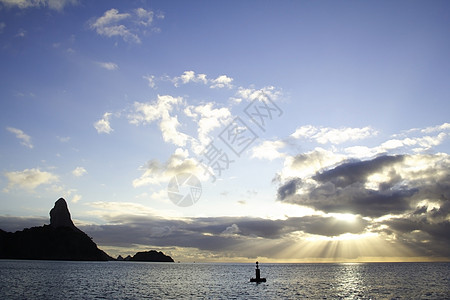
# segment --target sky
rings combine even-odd
[[[271,262],[450,261],[450,100],[450,3],[446,1],[162,1],[0,0],[0,228],[9,232],[49,223],[49,212],[58,198],[65,197],[75,224],[93,238],[100,248],[112,256],[133,254],[138,251],[156,249],[172,256],[176,261]]]

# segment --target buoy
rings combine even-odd
[[[256,263],[256,268],[255,270],[256,274],[256,278],[252,278],[251,277],[250,282],[254,282],[258,283],[262,282],[266,282],[266,278],[261,278],[260,275],[260,271],[259,266],[257,261]]]

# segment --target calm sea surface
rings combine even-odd
[[[200,264],[117,262],[77,262],[0,260],[0,299],[192,299],[359,299],[450,299],[450,263],[372,263],[350,264],[261,264],[261,276],[268,278],[266,283],[257,284],[248,282],[254,274],[254,264]]]

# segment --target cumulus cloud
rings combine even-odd
[[[87,172],[85,168],[83,167],[76,167],[72,172],[73,175],[77,177],[80,177],[86,174],[87,174]]]
[[[36,188],[41,185],[49,184],[55,182],[59,180],[58,176],[49,172],[39,170],[39,169],[34,168],[32,169],[26,169],[22,171],[5,172],[4,175],[8,180],[8,184],[5,190],[7,193],[11,189],[15,187],[21,188],[32,191]]]
[[[385,142],[379,147],[378,152],[385,151],[393,150],[395,149],[408,147],[413,149],[414,152],[421,152],[426,151],[437,145],[441,144],[448,136],[448,134],[444,132],[441,132],[435,136],[410,137],[402,139],[391,139]]]
[[[174,84],[174,86],[178,87],[183,84],[194,83],[199,83],[205,85],[209,85],[210,88],[231,88],[233,87],[232,83],[234,79],[226,75],[221,75],[214,79],[209,79],[206,74],[200,73],[196,73],[191,70],[187,70],[189,71],[184,71],[182,75],[178,76],[172,77],[167,76],[163,78],[163,80],[170,81]]]
[[[182,103],[183,99],[180,97],[173,97],[169,95],[158,95],[157,100],[150,103],[135,102],[133,111],[129,116],[130,123],[137,125],[151,123],[155,121],[159,121],[159,125],[164,141],[172,143],[178,146],[184,146],[189,138],[189,136],[177,130],[180,125],[177,116],[172,116],[171,113],[174,107]]]
[[[206,74],[197,74],[196,75],[194,71],[185,71],[183,74],[178,77],[173,77],[172,81],[177,88],[180,84],[186,84],[191,82],[207,84],[208,80]]]
[[[106,112],[103,116],[103,118],[94,123],[94,127],[100,135],[100,133],[103,133],[110,134],[113,130],[110,125],[110,118],[112,114],[113,113]]]
[[[392,135],[389,139],[379,145],[374,147],[360,146],[356,146],[345,148],[345,152],[354,157],[363,158],[371,157],[382,154],[391,153],[395,151],[401,151],[405,152],[409,151],[415,153],[425,153],[431,150],[435,147],[441,144],[449,137],[450,129],[449,123],[444,123],[440,125],[423,128],[416,128],[397,134]]]
[[[138,23],[146,27],[149,26],[151,26],[153,21],[154,13],[153,11],[148,11],[143,8],[139,8],[135,10],[135,12],[138,18]]]
[[[252,147],[251,152],[252,150],[252,157],[262,159],[275,160],[273,159],[281,158],[285,156],[286,155],[278,150],[286,146],[285,142],[281,141],[263,141],[263,142],[256,146]]]
[[[444,124],[433,126],[431,126],[423,128],[415,128],[407,130],[402,133],[394,135],[395,136],[403,136],[408,135],[412,133],[421,133],[428,134],[436,132],[449,132],[450,130],[450,123],[442,123]]]
[[[107,70],[115,70],[119,69],[118,65],[116,63],[110,62],[97,62],[98,65],[103,68]]]
[[[252,87],[248,88],[239,87],[237,93],[236,92],[237,99],[236,97],[235,101],[239,102],[243,100],[243,99],[250,102],[256,100],[258,100],[264,102],[268,99],[275,101],[279,99],[282,93],[273,86],[267,86],[260,89],[256,89]]]
[[[229,77],[225,75],[221,75],[216,78],[212,80],[211,79],[211,83],[210,88],[223,88],[227,87],[228,88],[232,88],[232,84],[233,78]]]
[[[49,8],[53,10],[61,11],[63,10],[65,6],[78,4],[78,0],[38,0],[40,1],[32,0],[0,0],[0,3],[4,4],[5,6],[12,7],[17,7],[21,9],[30,8],[48,7]]]
[[[201,145],[205,146],[210,142],[209,135],[213,130],[231,121],[231,113],[229,109],[224,107],[220,108],[215,108],[214,103],[210,102],[205,104],[196,106],[188,106],[184,109],[184,113],[189,117],[197,121],[198,129],[198,139]]]
[[[23,145],[31,149],[34,147],[31,141],[31,137],[23,132],[22,130],[15,128],[11,127],[7,127],[6,130],[16,135],[16,138],[20,140],[22,145]]]
[[[109,37],[117,36],[122,37],[124,41],[130,42],[141,43],[141,40],[137,34],[133,33],[124,25],[118,23],[123,20],[131,17],[130,13],[121,13],[116,9],[111,9],[106,11],[103,16],[98,18],[91,24],[91,28],[96,30],[97,34]]]
[[[317,127],[310,125],[306,125],[298,128],[291,136],[297,139],[309,139],[314,140],[320,144],[328,144],[326,143],[339,144],[344,143],[350,141],[361,140],[376,135],[377,131],[369,127],[359,128],[351,128],[347,127],[341,128]]]
[[[189,158],[188,151],[178,148],[169,158],[165,163],[162,163],[158,160],[150,160],[146,165],[140,168],[143,172],[141,176],[133,181],[132,183],[134,187],[139,187],[154,184],[159,184],[163,182],[167,182],[174,176],[181,173],[191,173],[201,178],[203,177],[201,168],[199,168],[197,161],[191,158]]]
[[[154,31],[159,31],[159,29],[153,26],[154,16],[154,12],[143,8],[139,8],[127,13],[120,13],[117,9],[113,8],[104,12],[104,15],[92,21],[90,24],[91,29],[95,30],[97,34],[108,37],[121,37],[124,41],[138,44],[141,43],[141,36],[147,33],[147,29],[150,28]],[[157,16],[161,20],[163,15],[162,14]]]

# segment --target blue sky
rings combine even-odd
[[[449,136],[450,5],[445,1],[244,1],[220,2],[198,1],[156,1],[0,0],[0,141],[0,228],[11,231],[48,223],[48,212],[59,197],[67,199],[75,224],[92,236],[101,248],[112,254],[131,254],[139,249],[158,248],[182,260],[248,261],[257,258],[274,261],[448,260],[448,243],[450,182]],[[182,173],[194,174],[202,182],[202,195],[193,206],[179,207],[168,198],[167,187],[172,177]],[[234,126],[238,116],[243,123],[238,124],[256,137],[238,156],[220,138],[227,126]],[[213,144],[231,163],[221,172],[207,164],[205,153]],[[266,111],[263,128],[251,120],[248,108]]]

